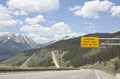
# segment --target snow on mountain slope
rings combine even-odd
[[[10,34],[1,35],[0,38],[0,55],[3,56],[1,55],[5,56],[6,55],[10,55],[10,56],[23,51],[30,49],[39,48],[38,44],[31,39],[24,35],[16,34],[12,34],[8,33]]]

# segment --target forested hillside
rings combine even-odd
[[[116,71],[119,71],[120,67],[120,46],[108,46],[101,48],[103,47],[97,48],[81,48],[80,45],[80,37],[75,38],[66,40],[62,40],[54,43],[45,47],[38,49],[31,50],[25,51],[21,53],[14,56],[13,57],[1,62],[3,64],[11,65],[14,66],[18,66],[22,65],[25,61],[26,60],[35,53],[35,54],[28,63],[28,67],[51,67],[55,68],[55,66],[53,62],[51,52],[54,51],[58,61],[61,67],[82,67],[88,65],[94,66],[98,64],[99,65],[105,66],[107,67],[112,59],[114,59],[114,60],[111,65],[110,68]],[[115,32],[117,33],[98,33],[85,35],[88,36],[99,36],[101,38],[120,38],[120,32]],[[120,42],[120,41],[116,41],[116,42]]]

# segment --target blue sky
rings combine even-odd
[[[79,36],[85,34],[97,32],[113,32],[120,31],[120,1],[118,0],[0,0],[0,35],[2,35],[8,33],[15,33],[22,34],[26,35],[34,40],[39,43],[43,43],[47,42],[51,40],[57,40],[62,38],[65,36]]]

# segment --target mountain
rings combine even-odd
[[[61,39],[59,40],[64,40],[73,39],[79,36],[66,36]]]
[[[55,65],[53,59],[52,53],[53,51],[56,57],[56,61],[57,60],[61,68],[62,67],[83,67],[85,68],[89,66],[92,68],[96,68],[106,70],[110,69],[111,71],[116,70],[120,70],[120,46],[107,46],[103,48],[81,48],[80,45],[80,37],[76,37],[74,38],[65,40],[61,40],[51,44],[42,48],[34,49],[25,51],[14,56],[6,60],[0,62],[2,64],[4,64],[12,66],[16,66],[20,67],[21,65],[26,64],[26,66],[31,67],[51,67],[55,68]],[[120,38],[120,30],[119,32],[111,33],[96,33],[84,35],[85,36],[99,36],[101,38]],[[120,40],[119,40],[115,42],[120,42]],[[105,42],[104,40],[101,42]],[[29,58],[29,61],[27,61],[28,60]],[[23,63],[26,62],[28,63]]]
[[[75,38],[79,36],[64,36],[63,38],[55,40],[51,40],[51,41],[38,45],[41,47],[44,47],[54,43],[59,41],[62,40],[74,39]]]
[[[17,34],[8,34],[0,36],[0,59],[8,57],[12,55],[14,55],[25,50],[31,49],[38,48],[38,45],[32,40],[26,36]]]
[[[60,40],[51,40],[51,41],[43,43],[44,44],[39,44],[40,49],[41,48],[51,44],[56,42]]]

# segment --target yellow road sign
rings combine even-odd
[[[81,39],[80,46],[84,48],[98,48],[99,46],[99,37],[83,37],[85,36],[81,37]]]

